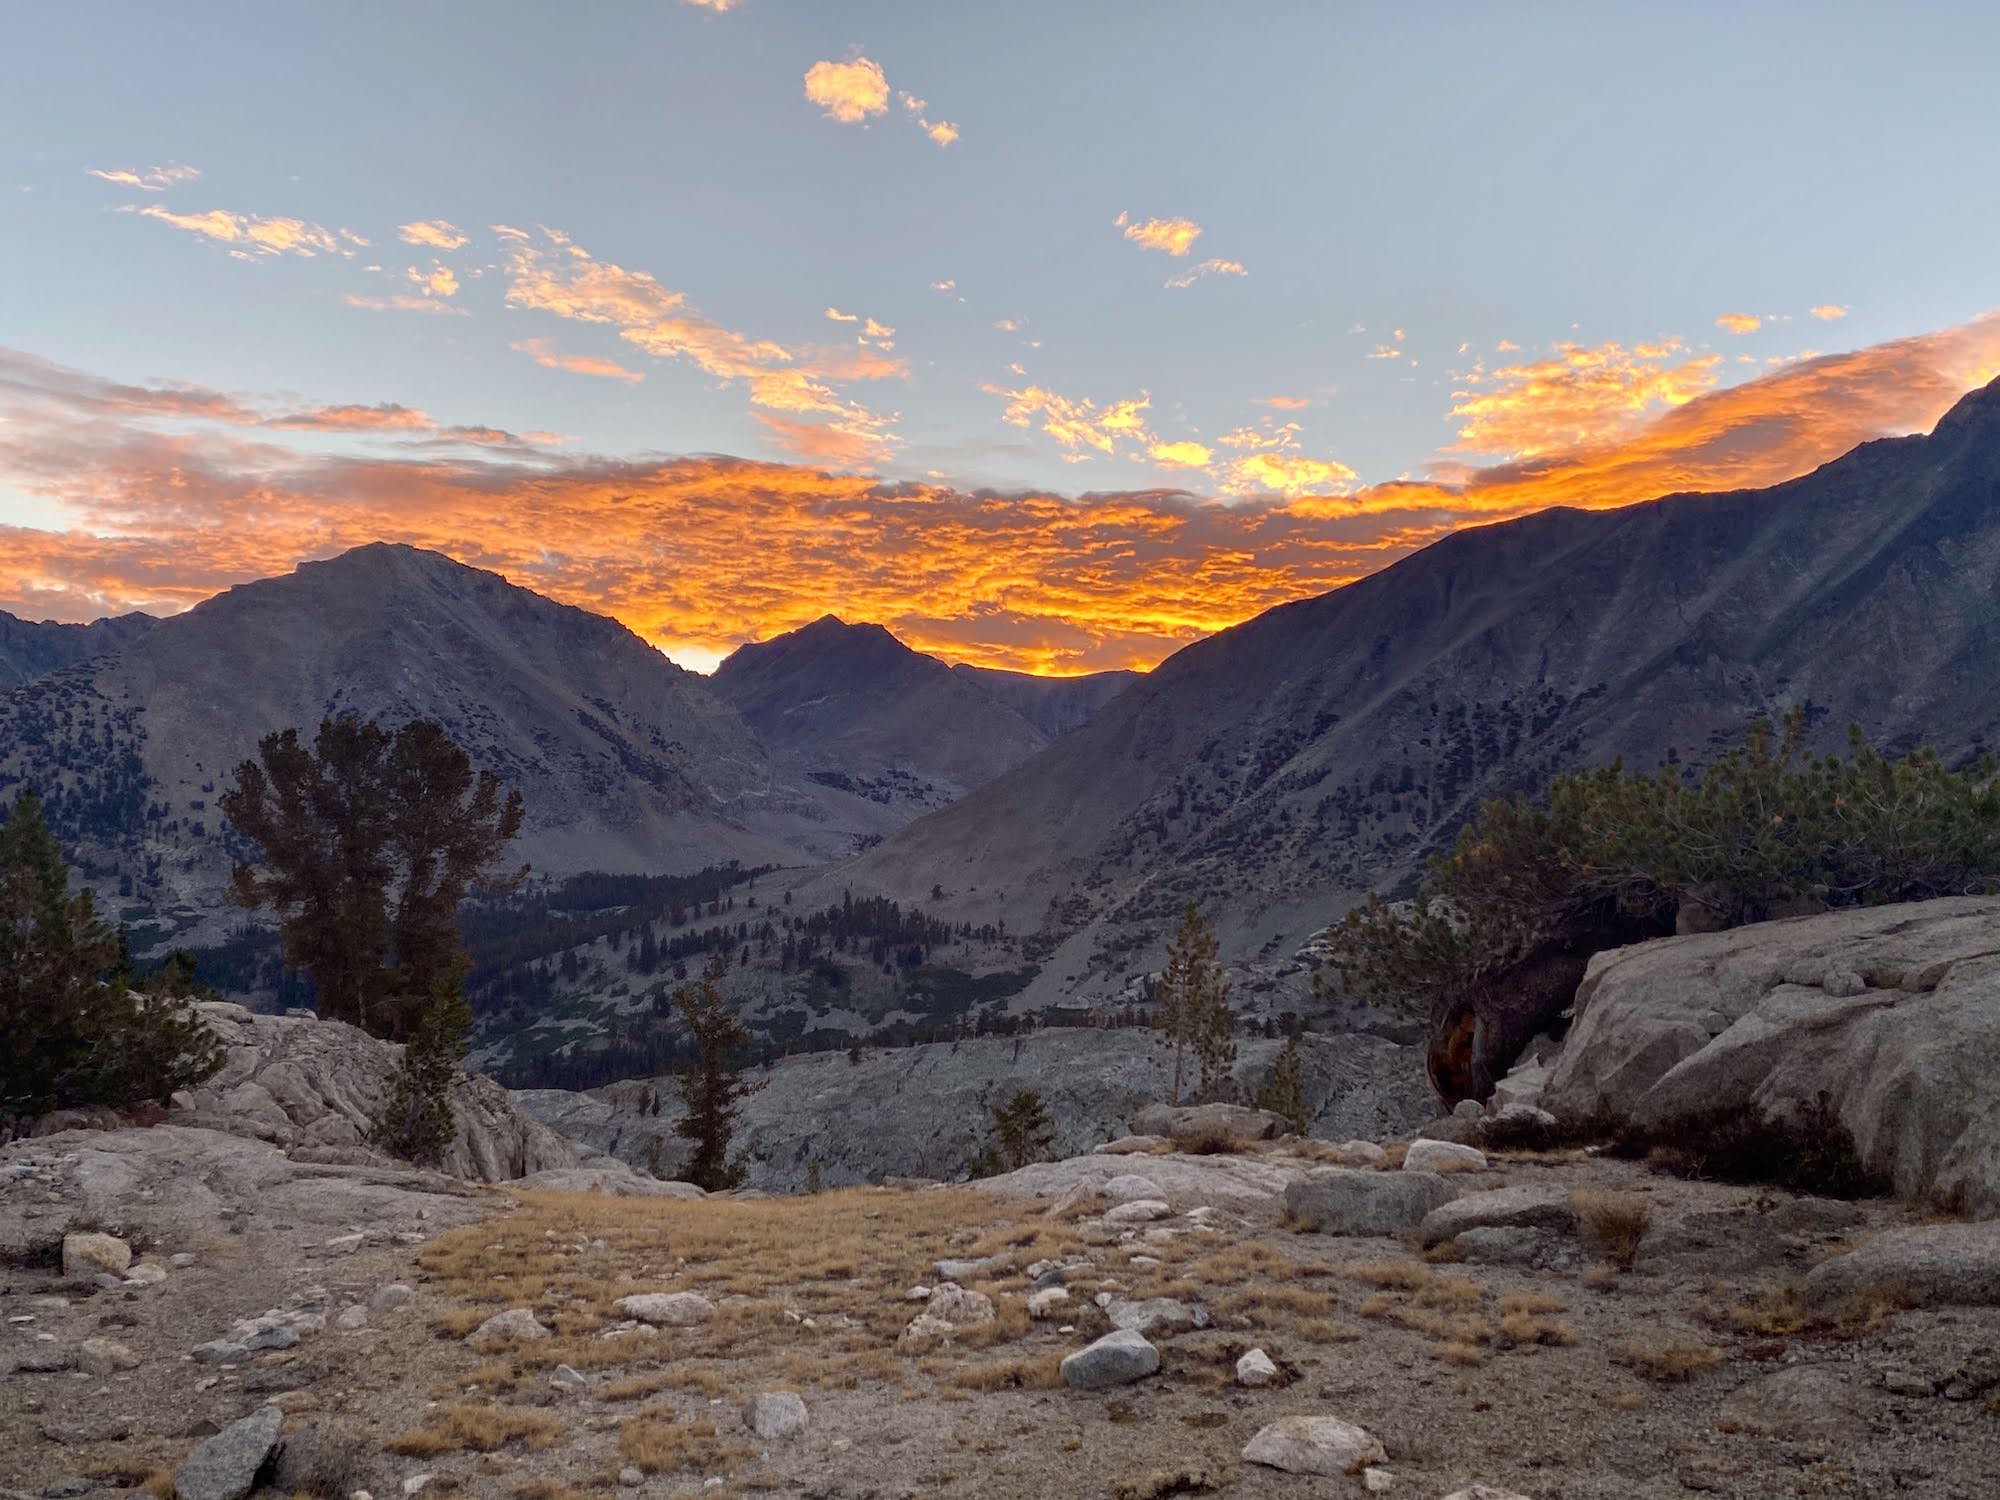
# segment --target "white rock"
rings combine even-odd
[[[1106,1310],[1114,1327],[1146,1333],[1157,1331],[1175,1332],[1208,1326],[1209,1316],[1205,1308],[1190,1305],[1174,1299],[1159,1297],[1114,1303]]]
[[[352,1332],[366,1328],[368,1324],[368,1310],[364,1305],[354,1304],[342,1310],[334,1319],[334,1328],[344,1332]]]
[[[1060,1372],[1065,1383],[1073,1389],[1094,1390],[1129,1384],[1155,1373],[1160,1367],[1159,1351],[1140,1333],[1130,1329],[1118,1329],[1068,1356],[1061,1362]]]
[[[1443,1171],[1484,1169],[1488,1164],[1485,1154],[1476,1148],[1442,1140],[1419,1139],[1409,1146],[1403,1165],[1405,1171]]]
[[[905,1300],[922,1301],[928,1299],[932,1293],[932,1289],[928,1286],[920,1284],[912,1286],[906,1293]]]
[[[1039,1321],[1054,1318],[1070,1305],[1072,1299],[1070,1293],[1064,1287],[1048,1287],[1030,1294],[1027,1300],[1027,1309],[1031,1319]]]
[[[374,1312],[385,1312],[397,1309],[409,1301],[412,1295],[411,1288],[405,1284],[387,1284],[377,1289],[369,1300],[369,1309]]]
[[[324,1249],[328,1255],[345,1255],[357,1252],[366,1241],[366,1235],[360,1231],[330,1238],[325,1243]]]
[[[691,1292],[633,1294],[619,1299],[614,1306],[624,1315],[656,1326],[686,1326],[706,1321],[714,1313],[714,1305],[706,1296]]]
[[[570,1391],[583,1390],[588,1384],[586,1377],[579,1371],[567,1364],[559,1364],[550,1377],[550,1383],[559,1389]]]
[[[1388,1153],[1385,1147],[1374,1141],[1355,1139],[1342,1143],[1338,1148],[1343,1158],[1343,1164],[1356,1167],[1379,1166],[1387,1162]]]
[[[1171,1216],[1172,1210],[1164,1200],[1140,1198],[1119,1203],[1107,1210],[1103,1217],[1106,1223],[1114,1224],[1143,1223],[1151,1222]]]
[[[428,1472],[423,1472],[411,1476],[402,1481],[401,1490],[404,1495],[411,1496],[421,1493],[434,1476]]]
[[[1250,1388],[1259,1388],[1270,1384],[1278,1378],[1278,1368],[1266,1352],[1258,1347],[1245,1353],[1236,1363],[1236,1377],[1238,1384]]]
[[[1115,1299],[1113,1294],[1109,1291],[1099,1291],[1093,1298],[1095,1305],[1101,1309],[1108,1308]]]
[[[187,1252],[182,1252],[172,1255],[169,1259],[169,1265],[175,1269],[187,1269],[196,1264],[196,1256]]]
[[[102,1377],[117,1372],[136,1368],[140,1362],[139,1356],[127,1346],[105,1337],[93,1337],[83,1341],[78,1352],[77,1366],[88,1374]]]
[[[1364,1468],[1386,1462],[1387,1455],[1380,1441],[1364,1429],[1333,1416],[1296,1416],[1281,1419],[1262,1428],[1243,1449],[1243,1460],[1295,1473],[1327,1476],[1358,1475]]]
[[[637,1488],[644,1484],[645,1480],[644,1473],[636,1467],[628,1466],[620,1470],[617,1477],[620,1486],[628,1488]]]
[[[1395,1478],[1388,1470],[1378,1467],[1368,1467],[1361,1472],[1364,1489],[1369,1493],[1386,1493],[1394,1487]]]
[[[520,1307],[506,1310],[489,1318],[470,1334],[465,1342],[475,1345],[512,1339],[521,1340],[535,1340],[551,1337],[551,1331],[539,1322],[531,1308]]]
[[[798,1393],[787,1391],[771,1391],[758,1393],[745,1405],[744,1421],[761,1440],[772,1441],[783,1440],[804,1431],[810,1422],[806,1406]]]
[[[125,1276],[125,1283],[129,1286],[147,1286],[160,1284],[168,1279],[168,1273],[165,1267],[151,1262],[141,1262],[130,1267]]]

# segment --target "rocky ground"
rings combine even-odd
[[[300,1163],[255,1140],[169,1127],[57,1135],[0,1149],[0,1492],[30,1495],[165,1493],[180,1472],[182,1500],[239,1494],[259,1470],[273,1494],[446,1493],[552,1500],[581,1495],[769,1494],[829,1497],[1456,1494],[1481,1484],[1535,1500],[1828,1496],[1987,1497],[2000,1466],[2000,1309],[2000,1276],[2000,1228],[1920,1219],[1890,1201],[1849,1204],[1658,1176],[1640,1164],[1577,1152],[1476,1155],[1452,1146],[1276,1141],[1191,1156],[1149,1137],[968,1187],[860,1188],[791,1198],[719,1197],[582,1168],[495,1188],[376,1168]]]

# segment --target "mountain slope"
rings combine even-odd
[[[1026,673],[958,664],[952,670],[983,685],[992,696],[1038,727],[1051,741],[1081,727],[1101,708],[1145,674],[1136,671],[1114,670],[1072,677],[1041,677]]]
[[[482,768],[496,770],[524,793],[528,814],[519,852],[540,870],[688,870],[738,857],[750,863],[786,854],[745,824],[783,794],[754,735],[702,682],[614,621],[556,602],[435,553],[380,543],[227,592],[154,627],[119,655],[67,668],[0,697],[0,788],[31,780],[51,794],[52,819],[89,874],[153,905],[211,907],[228,861],[212,799],[264,732],[295,724],[310,733],[324,716],[349,711],[391,722],[435,717]]]
[[[1189,896],[1222,914],[1230,947],[1244,954],[1299,940],[1368,888],[1404,884],[1484,797],[1540,784],[1555,770],[1625,756],[1637,765],[1704,759],[1756,717],[1800,701],[1813,707],[1818,742],[1831,748],[1852,720],[1889,746],[1929,741],[1954,754],[2000,739],[2000,618],[2000,382],[1965,398],[1929,436],[1874,441],[1809,475],[1769,490],[1677,497],[1607,513],[1558,510],[1452,536],[1388,569],[1336,592],[1282,607],[1179,652],[1067,738],[955,806],[920,820],[838,876],[842,884],[907,897],[943,885],[946,917],[1002,916],[1050,959],[1037,999],[1066,988],[1093,991],[1154,950],[1169,914]]]
[[[30,622],[0,610],[0,694],[69,665],[120,650],[146,633],[157,621],[151,616],[140,613],[102,618],[85,625],[48,621]]]
[[[949,804],[1036,753],[1060,733],[1044,725],[1080,723],[1117,685],[1076,678],[1074,686],[1038,688],[1036,678],[956,669],[907,646],[879,624],[849,624],[830,614],[800,629],[736,650],[710,679],[716,694],[733,704],[757,733],[783,774],[824,802],[829,827],[886,834],[924,812]]]

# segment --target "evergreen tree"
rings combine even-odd
[[[1306,1134],[1311,1116],[1304,1089],[1302,1058],[1297,1029],[1292,1029],[1274,1061],[1271,1076],[1259,1090],[1254,1101],[1257,1106],[1283,1118],[1295,1134]]]
[[[1179,1104],[1183,1098],[1186,1055],[1191,1048],[1196,1054],[1202,1096],[1212,1098],[1234,1061],[1234,1017],[1227,1004],[1227,989],[1218,960],[1219,945],[1214,928],[1190,900],[1168,950],[1168,962],[1157,987],[1158,1025],[1172,1044],[1174,1057],[1173,1102]]]
[[[121,940],[97,918],[89,890],[68,895],[68,874],[34,793],[23,792],[0,829],[0,1138],[50,1109],[165,1101],[176,1090],[195,1086],[221,1066],[221,1045],[188,1009],[186,997],[169,990],[179,971],[135,991],[123,969]]]
[[[390,1083],[389,1097],[372,1135],[376,1143],[395,1154],[424,1166],[438,1166],[458,1138],[458,1122],[449,1096],[473,1018],[461,987],[447,978],[438,979]]]
[[[1005,1170],[1015,1170],[1046,1159],[1054,1141],[1054,1128],[1039,1092],[1024,1088],[1015,1092],[1006,1103],[993,1111],[993,1152]]]
[[[748,1172],[743,1160],[730,1158],[729,1149],[742,1100],[757,1090],[730,1067],[730,1052],[750,1041],[750,1034],[737,1017],[727,1009],[720,989],[727,962],[718,957],[710,962],[697,986],[681,986],[674,1000],[699,1052],[694,1067],[675,1080],[686,1112],[675,1126],[676,1134],[694,1143],[685,1178],[710,1192],[740,1186]]]
[[[349,716],[324,721],[310,750],[292,728],[263,737],[257,760],[243,762],[217,804],[236,829],[261,849],[262,870],[238,865],[232,881],[232,898],[247,908],[270,906],[278,914],[286,962],[311,974],[321,1013],[395,1040],[410,1039],[427,1018],[439,988],[461,988],[469,971],[455,917],[470,888],[501,892],[519,886],[527,868],[506,874],[489,868],[519,831],[524,811],[519,792],[504,792],[497,774],[474,771],[466,754],[434,722],[414,721],[393,732]]]

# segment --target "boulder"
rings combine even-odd
[[[1441,1172],[1483,1170],[1488,1166],[1486,1154],[1473,1146],[1435,1139],[1418,1139],[1408,1147],[1403,1164],[1403,1170]]]
[[[136,1368],[140,1362],[139,1356],[127,1346],[102,1336],[86,1339],[79,1347],[76,1366],[88,1374],[101,1377]]]
[[[1171,1148],[1172,1143],[1162,1136],[1134,1135],[1121,1137],[1103,1143],[1093,1148],[1095,1154],[1112,1155],[1151,1154]]]
[[[705,1321],[714,1314],[714,1304],[708,1297],[693,1292],[632,1294],[618,1299],[614,1306],[626,1317],[655,1326],[688,1326]]]
[[[1050,1286],[1033,1291],[1027,1298],[1027,1310],[1031,1320],[1042,1321],[1052,1320],[1064,1314],[1072,1302],[1071,1294],[1066,1288],[1059,1286]]]
[[[1540,1103],[1562,1115],[1593,1116],[1662,1133],[1717,1110],[1787,1120],[1827,1102],[1866,1166],[1885,1175],[1903,1196],[1944,1198],[1986,1216],[2000,1211],[2000,897],[1967,897],[1827,913],[1639,944],[1595,955],[1576,994],[1576,1018]]]
[[[74,1232],[63,1235],[61,1247],[62,1274],[69,1279],[86,1279],[99,1274],[122,1276],[132,1262],[132,1249],[126,1241],[110,1234],[97,1232]]]
[[[1279,1378],[1279,1369],[1262,1348],[1248,1351],[1238,1359],[1235,1368],[1235,1376],[1238,1384],[1247,1388],[1260,1388],[1271,1384]]]
[[[1060,1366],[1060,1374],[1066,1385],[1074,1389],[1095,1390],[1130,1384],[1153,1374],[1160,1368],[1160,1353],[1139,1331],[1119,1328],[1064,1358]]]
[[[1116,1204],[1103,1215],[1105,1223],[1118,1225],[1146,1223],[1170,1217],[1173,1211],[1165,1201],[1157,1199],[1141,1198]]]
[[[1575,1232],[1577,1218],[1569,1190],[1551,1186],[1519,1186],[1469,1194],[1440,1205],[1421,1220],[1420,1239],[1428,1247],[1475,1228],[1512,1228],[1544,1230],[1568,1235]]]
[[[1115,1301],[1105,1310],[1114,1328],[1148,1334],[1161,1330],[1170,1333],[1208,1326],[1210,1320],[1206,1309],[1166,1297],[1158,1297],[1127,1301]]]
[[[225,1044],[225,1066],[199,1088],[176,1095],[170,1123],[212,1129],[266,1141],[288,1151],[331,1152],[362,1160],[374,1159],[367,1142],[382,1111],[403,1049],[350,1025],[305,1014],[261,1015],[219,1000],[196,1005],[200,1019]],[[498,1084],[482,1075],[461,1073],[454,1078],[450,1099],[460,1128],[440,1167],[450,1175],[484,1181],[512,1180],[546,1169],[577,1166],[581,1156],[571,1144],[521,1110]]]
[[[616,1164],[550,1168],[529,1174],[511,1185],[518,1188],[567,1193],[594,1193],[617,1197],[698,1198],[708,1196],[703,1189],[692,1183],[662,1180],[636,1173],[622,1163]]]
[[[1870,1296],[1904,1297],[1927,1303],[1966,1306],[2000,1306],[2000,1219],[1970,1224],[1941,1224],[1892,1229],[1866,1241],[1855,1251],[1823,1261],[1806,1276],[1805,1291],[1810,1302],[1823,1306]]]
[[[984,1294],[946,1282],[933,1289],[926,1300],[924,1310],[911,1320],[899,1337],[899,1342],[916,1343],[935,1338],[947,1338],[963,1327],[991,1322],[997,1314],[991,1299]]]
[[[1117,1204],[1135,1201],[1164,1199],[1165,1191],[1153,1178],[1133,1173],[1123,1173],[1109,1178],[1098,1187],[1100,1195]]]
[[[487,1319],[467,1337],[467,1343],[475,1346],[507,1340],[538,1340],[551,1336],[551,1331],[539,1322],[531,1308],[521,1307],[506,1310]]]
[[[1136,1135],[1166,1137],[1179,1149],[1210,1150],[1235,1148],[1278,1138],[1290,1128],[1282,1117],[1269,1111],[1224,1103],[1212,1103],[1185,1107],[1157,1104],[1141,1109],[1132,1117],[1132,1129]]]
[[[391,1283],[378,1288],[370,1297],[368,1307],[371,1312],[384,1313],[398,1309],[410,1300],[412,1293],[409,1286],[399,1283]]]
[[[173,1481],[176,1500],[242,1500],[251,1493],[278,1443],[283,1416],[277,1407],[267,1405],[208,1438],[194,1449],[175,1472]]]
[[[1060,1217],[1067,1207],[1081,1207],[1097,1197],[1162,1200],[1179,1209],[1197,1205],[1241,1209],[1273,1207],[1288,1183],[1304,1175],[1310,1164],[1289,1155],[1260,1153],[1241,1155],[1170,1155],[1138,1159],[1092,1154],[1030,1165],[1015,1171],[970,1182],[968,1187],[1001,1195],[1054,1200],[1050,1212]]]
[[[776,1441],[791,1437],[805,1430],[810,1422],[806,1406],[798,1393],[787,1391],[771,1391],[758,1393],[745,1405],[744,1422],[761,1440]]]
[[[1396,1236],[1416,1227],[1427,1215],[1451,1198],[1453,1190],[1443,1177],[1427,1172],[1380,1172],[1342,1168],[1317,1170],[1287,1186],[1284,1197],[1287,1214],[1299,1225],[1324,1234],[1363,1236]]]
[[[1292,1473],[1325,1476],[1355,1476],[1368,1467],[1386,1462],[1387,1454],[1380,1441],[1364,1429],[1334,1416],[1292,1416],[1269,1424],[1256,1433],[1242,1451],[1243,1460]]]

